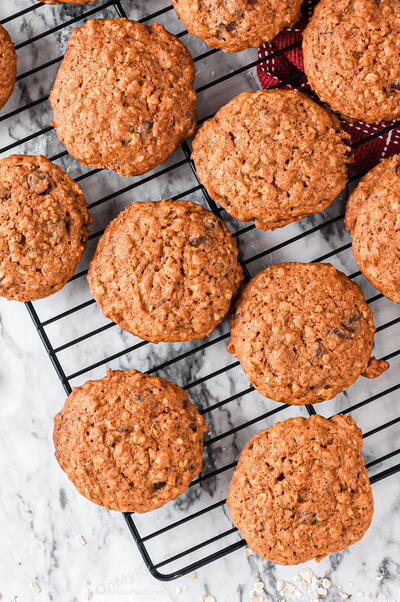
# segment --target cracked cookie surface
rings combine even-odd
[[[61,412],[55,417],[54,432],[55,455],[60,465],[80,493],[93,502],[111,509],[126,512],[146,512],[159,507],[178,496],[187,489],[192,479],[200,472],[202,465],[203,436],[207,429],[203,419],[182,388],[172,382],[133,370],[121,371],[109,370],[101,380],[89,381],[74,389],[67,399]]]
[[[92,294],[99,304],[104,314],[115,322],[123,329],[151,342],[192,340],[205,337],[220,323],[228,310],[242,278],[242,270],[238,262],[238,251],[230,232],[222,221],[209,211],[189,201],[166,201],[155,202],[137,202],[125,208],[111,223],[100,240],[94,256],[90,264],[88,278]]]
[[[357,263],[365,277],[380,291],[389,299],[395,303],[400,303],[400,154],[382,161],[360,180],[358,185],[349,197],[346,208],[345,226],[352,236],[352,245],[353,253]]]
[[[315,8],[314,13],[303,35],[304,70],[311,86],[322,100],[350,120],[361,120],[368,123],[400,118],[400,14],[398,0],[321,0]]]
[[[228,503],[234,525],[238,528],[252,550],[267,560],[279,564],[298,564],[315,558],[319,560],[328,554],[342,550],[359,540],[369,527],[373,512],[373,498],[367,473],[361,455],[362,433],[350,416],[336,415],[329,420],[317,415],[308,418],[291,418],[260,432],[249,441],[242,452],[229,488]]]
[[[192,86],[195,74],[194,63],[187,49],[178,39],[156,23],[149,26],[126,19],[90,19],[82,26],[73,30],[68,43],[68,48],[57,74],[50,98],[57,135],[72,156],[85,165],[95,168],[111,169],[124,176],[132,176],[142,174],[163,163],[184,139],[193,133],[196,122],[196,95]]]
[[[227,52],[236,52],[247,48],[260,46],[264,42],[272,40],[283,28],[291,26],[299,19],[301,0],[288,1],[262,0],[173,0],[173,4],[178,16],[183,22],[191,34],[197,36],[209,45]]]
[[[330,264],[316,263],[284,263],[269,267],[252,278],[240,294],[231,321],[231,338],[227,349],[239,359],[243,369],[252,384],[261,394],[274,400],[296,405],[323,401],[332,398],[349,387],[361,374],[371,378],[379,375],[388,367],[388,363],[371,357],[374,333],[373,315],[358,286]]]
[[[85,198],[79,186],[61,169],[42,156],[14,155],[0,160],[0,296],[20,301],[30,301],[45,297],[61,289],[73,274],[85,248],[88,235],[88,226],[91,222]]]
[[[6,104],[14,88],[16,77],[16,53],[14,49],[14,46],[8,33],[4,27],[0,24],[0,109]]]
[[[242,93],[219,110],[214,117],[206,121],[199,130],[193,142],[193,159],[200,179],[211,197],[225,208],[231,215],[244,222],[254,220],[257,227],[267,231],[301,219],[311,213],[321,211],[329,205],[345,187],[347,179],[347,163],[352,160],[349,135],[341,129],[337,118],[301,93],[285,90],[261,90]]]

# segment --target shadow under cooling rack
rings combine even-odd
[[[178,520],[173,520],[142,536],[134,515],[125,513],[124,517],[148,568],[156,578],[170,581],[243,547],[245,543],[231,524],[224,510],[226,487],[224,493],[219,496],[218,502],[213,500],[194,512],[184,511]],[[70,381],[99,367],[148,345],[147,341],[141,341],[105,358],[67,374],[60,359],[60,354],[73,346],[116,327],[114,323],[110,322],[61,344],[53,345],[48,327],[85,309],[96,302],[90,298],[42,321],[32,303],[27,302],[26,306],[67,394],[71,391]],[[186,142],[181,146],[182,159],[93,202],[90,207],[96,207],[111,201],[114,197],[186,166],[190,168],[195,179],[195,184],[171,198],[184,198],[196,193],[200,193],[212,211],[224,219],[226,215],[207,194],[197,177],[194,167],[190,160],[190,147]],[[247,280],[250,275],[248,266],[285,248],[341,221],[344,214],[339,214],[295,236],[241,260]],[[95,17],[98,12],[112,6],[121,17],[126,16],[121,0],[111,0],[83,10],[76,16],[16,45],[17,51],[47,36],[55,35],[60,31],[87,17]],[[205,443],[206,451],[212,454],[212,446],[225,440],[251,426],[287,411],[289,406],[277,403],[273,408],[229,429],[208,438]],[[170,554],[158,561],[153,560],[157,544],[164,535],[172,542],[180,537],[180,529],[192,530],[193,545],[178,552]],[[218,345],[229,337],[228,331],[193,347],[151,368],[148,372],[155,373],[189,357]],[[204,93],[215,86],[251,69],[263,62],[296,47],[300,44],[295,43],[265,57],[241,66],[222,76],[209,81],[196,89],[198,93]],[[399,459],[400,448],[379,455],[366,464],[369,471],[386,462],[391,463],[389,467],[374,473],[370,480],[374,483],[399,471],[400,463],[390,462]],[[236,459],[203,473],[191,483],[190,492],[207,485],[209,481],[226,476],[236,466]],[[254,393],[254,388],[248,385],[241,390],[201,410],[204,415],[226,410],[234,403]],[[400,387],[400,381],[344,409],[341,413],[348,413],[370,407],[374,402],[398,391]],[[219,367],[200,378],[184,384],[184,389],[188,390],[238,368],[240,362],[232,361],[227,365]],[[197,521],[207,521],[212,512],[220,512],[220,524],[226,527],[220,532],[206,536],[201,529],[193,528]],[[0,123],[48,101],[48,94],[0,116]],[[0,149],[1,153],[9,151],[42,135],[52,131],[53,127],[49,125]],[[18,75],[18,82],[60,62],[61,55]],[[364,432],[364,439],[397,425],[400,420],[398,416]],[[44,4],[36,3],[0,21],[6,24],[38,9]],[[345,243],[313,260],[325,261],[349,249],[351,243]],[[392,123],[384,129],[356,142],[358,146],[399,127],[399,123]],[[139,20],[143,22],[150,21],[171,11],[173,6],[167,6]],[[233,235],[239,240],[253,230],[255,225],[251,224],[236,230]],[[400,317],[396,317],[380,325],[376,332],[382,332],[400,323]],[[210,49],[195,57],[196,64],[220,51]],[[96,176],[101,170],[93,169],[77,177],[78,182]],[[400,353],[398,348],[387,353],[383,358],[388,360],[396,358]],[[368,303],[376,303],[382,299],[382,294],[375,294],[368,299]],[[74,274],[72,281],[86,277],[87,269]],[[68,155],[65,150],[48,158],[56,160]],[[274,87],[278,87],[297,82],[295,77]],[[102,234],[101,230],[91,234],[91,240],[96,239]],[[315,413],[313,406],[305,406],[309,415]],[[360,271],[349,274],[349,278],[359,278]],[[187,36],[187,31],[180,31],[178,37]],[[357,180],[362,174],[352,176],[351,180]]]

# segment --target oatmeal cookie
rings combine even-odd
[[[149,26],[123,18],[87,20],[81,27],[74,29],[69,39],[68,49],[57,74],[50,98],[57,135],[72,156],[85,165],[95,168],[111,169],[124,176],[132,176],[142,174],[164,162],[183,140],[194,132],[195,124],[196,95],[192,86],[195,74],[194,63],[185,46],[162,26],[155,23]]]
[[[256,275],[243,290],[239,297],[231,323],[231,338],[227,349],[240,360],[242,367],[252,384],[261,394],[274,400],[296,405],[323,401],[332,398],[349,387],[361,374],[368,377],[375,377],[388,368],[387,362],[371,359],[374,331],[373,315],[358,286],[330,264],[320,263],[284,263],[271,266]]]
[[[249,441],[242,452],[229,488],[228,503],[234,524],[240,531],[253,551],[269,561],[280,564],[297,564],[313,559],[319,560],[328,554],[342,550],[359,540],[368,529],[373,515],[373,498],[367,473],[361,455],[362,435],[360,430],[349,416],[337,415],[329,420],[317,415],[306,419],[299,417],[288,419],[260,432]]]
[[[231,215],[244,222],[254,220],[257,227],[267,231],[301,219],[311,213],[321,211],[333,201],[346,185],[347,177],[347,164],[352,158],[349,135],[341,130],[338,119],[303,94],[287,90],[261,90],[240,94],[217,112],[215,116],[204,123],[193,141],[193,158],[198,175],[211,197],[225,208]]]
[[[0,109],[5,105],[11,95],[12,91],[13,91],[16,79],[16,55],[13,44],[9,35],[5,28],[0,23]]]
[[[192,340],[205,337],[220,323],[227,312],[242,278],[242,270],[238,261],[237,248],[229,231],[223,222],[209,211],[196,204],[186,201],[165,200],[157,202],[137,202],[127,207],[111,223],[100,240],[94,256],[90,264],[88,278],[92,294],[99,304],[104,314],[115,322],[123,329],[151,342]]]
[[[388,298],[395,303],[400,303],[400,154],[382,161],[365,176],[361,180],[356,188],[349,197],[346,209],[345,226],[352,236],[352,243],[353,253],[357,263],[365,277],[380,291]]]
[[[322,0],[315,7],[314,14],[304,32],[303,43],[304,69],[310,84],[321,100],[350,120],[361,120],[368,123],[400,118],[400,14],[398,0]]]
[[[202,464],[203,435],[207,429],[203,419],[182,388],[174,383],[133,370],[121,371],[109,370],[104,378],[96,381],[89,381],[73,390],[60,413],[55,417],[54,432],[55,455],[60,465],[80,493],[93,502],[113,510],[142,513],[158,508],[179,495],[187,489],[192,479],[200,472]]]
[[[78,185],[61,169],[42,156],[14,155],[0,160],[0,296],[20,301],[30,301],[45,297],[61,289],[73,274],[82,256],[88,236],[88,226],[91,222],[84,196]]]
[[[236,52],[247,48],[260,46],[263,42],[272,40],[283,28],[291,26],[299,19],[301,0],[288,1],[262,0],[172,0],[176,12],[190,33],[200,38],[209,45],[227,52]]]

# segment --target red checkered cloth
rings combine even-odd
[[[275,86],[283,81],[289,80],[287,84],[281,87],[288,89],[296,89],[315,97],[310,88],[303,70],[303,60],[301,46],[302,32],[308,21],[316,1],[312,0],[307,0],[303,6],[301,19],[294,27],[283,31],[271,42],[265,43],[259,48],[259,59],[267,57],[280,50],[293,45],[292,49],[271,58],[268,58],[257,67],[258,76],[263,88],[268,88]],[[400,123],[394,128],[395,121],[369,124],[359,121],[350,124],[342,119],[342,126],[351,136],[355,158],[355,162],[352,167],[355,173],[360,173],[368,170],[378,163],[381,159],[400,152]],[[361,144],[357,144],[362,140],[374,135],[375,137]],[[382,135],[376,135],[381,131]]]

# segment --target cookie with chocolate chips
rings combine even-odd
[[[209,211],[191,202],[166,200],[157,202],[137,202],[127,207],[107,228],[99,243],[89,267],[88,278],[92,294],[99,304],[104,314],[115,322],[123,329],[151,342],[195,340],[205,337],[220,323],[228,310],[242,278],[242,270],[238,261],[238,251],[230,232],[222,221]]]
[[[91,222],[84,196],[78,185],[61,169],[42,156],[14,155],[0,160],[0,296],[20,301],[30,301],[45,297],[61,289],[73,274],[85,247],[88,235],[88,226]]]
[[[349,135],[341,129],[338,119],[303,94],[288,90],[260,90],[240,94],[221,109],[200,128],[193,142],[193,158],[199,177],[211,197],[225,208],[231,215],[244,222],[254,220],[257,227],[267,231],[301,219],[307,215],[325,209],[345,187],[347,179],[347,165],[352,159]]]
[[[93,502],[110,509],[126,512],[147,512],[163,505],[185,491],[194,477],[202,470],[203,435],[207,429],[201,415],[191,402],[183,389],[176,384],[135,370],[119,371],[109,370],[103,379],[87,382],[73,390],[60,413],[55,417],[54,430],[55,455],[60,465],[80,493]]]
[[[371,523],[373,512],[373,498],[367,473],[361,456],[362,432],[349,416],[337,415],[328,420],[315,414],[308,419],[297,417],[280,422],[260,432],[249,441],[242,452],[231,482],[227,501],[234,525],[238,528],[250,547],[260,556],[272,562],[284,565],[301,563],[313,559],[320,560],[327,555],[344,549],[361,539]]]
[[[395,303],[400,303],[400,259],[399,255],[400,243],[400,154],[382,161],[360,180],[359,184],[349,197],[346,209],[345,226],[352,236],[352,243],[353,253],[357,263],[365,277],[380,291],[389,299]]]
[[[0,109],[5,105],[12,93],[16,79],[16,55],[13,44],[9,35],[5,29],[0,23]]]
[[[303,42],[304,69],[311,86],[323,102],[327,103],[349,120],[361,120],[369,123],[400,118],[400,14],[398,0],[322,0],[315,7],[314,14],[304,32]]]
[[[149,26],[126,19],[97,19],[86,21],[81,27],[74,29],[69,39],[68,48],[57,74],[50,98],[57,135],[72,156],[85,165],[95,168],[111,169],[124,176],[132,176],[142,174],[163,163],[185,138],[193,133],[196,125],[196,95],[192,86],[195,74],[194,63],[187,49],[176,37],[165,30],[163,26],[155,23]]]
[[[231,322],[231,338],[227,349],[239,359],[243,369],[252,384],[261,394],[274,400],[296,405],[324,401],[345,390],[361,375],[373,378],[388,368],[388,363],[371,358],[374,333],[373,315],[358,286],[330,264],[320,263],[285,263],[271,266],[256,275],[241,292]]]
[[[247,48],[260,46],[264,42],[272,40],[283,28],[291,26],[299,19],[301,0],[295,0],[291,2],[282,2],[275,0],[171,0],[178,16],[183,22],[190,33],[200,38],[209,45],[227,52],[236,52]]]

